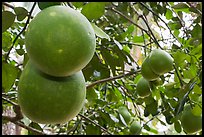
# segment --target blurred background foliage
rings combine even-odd
[[[130,126],[133,121],[138,121],[141,126],[141,135],[168,134],[186,134],[182,129],[179,119],[184,104],[189,103],[195,106],[193,113],[198,114],[202,114],[202,12],[202,2],[49,2],[24,2],[20,4],[11,2],[2,2],[2,104],[4,113],[9,109],[14,112],[14,103],[17,103],[17,91],[19,78],[28,58],[24,42],[26,29],[30,22],[35,16],[39,12],[47,7],[54,5],[60,5],[69,6],[85,15],[92,24],[96,34],[96,50],[95,54],[90,62],[83,70],[87,85],[87,93],[85,105],[79,114],[72,120],[65,124],[59,125],[45,125],[36,123],[31,121],[25,117],[20,120],[20,124],[16,122],[15,124],[21,127],[19,134],[36,134],[32,129],[38,129],[39,133],[52,134],[66,134],[70,135],[74,134],[93,135],[103,135],[107,134],[122,135],[130,135]],[[152,83],[152,94],[145,98],[141,98],[135,93],[138,80],[141,76],[140,69],[144,59],[154,48],[160,48],[166,50],[174,59],[174,70],[160,77],[161,81],[156,83]],[[127,124],[125,119],[118,111],[119,106],[126,106],[132,118]],[[2,125],[8,124],[8,121],[2,121]],[[202,131],[198,133],[202,135]],[[28,127],[26,131],[25,126]]]

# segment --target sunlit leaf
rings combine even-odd
[[[202,112],[202,110],[201,105],[200,107],[197,103],[194,108],[193,106],[192,112],[193,114],[193,115],[197,116],[201,116]]]
[[[10,64],[6,63],[3,62],[2,65],[2,86],[5,91],[5,92],[9,92],[7,91],[11,88],[15,81],[17,77],[18,72],[19,72],[18,68],[17,68],[14,66]]]
[[[91,23],[92,26],[96,35],[101,38],[105,38],[109,40],[110,39],[109,35],[108,35],[100,28],[93,23]]]
[[[84,6],[83,7],[82,12],[81,10],[82,14],[83,14],[90,20],[97,19],[101,17],[104,13],[105,9],[105,3],[103,2],[90,2]]]

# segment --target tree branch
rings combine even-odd
[[[171,34],[181,45],[182,46],[184,45],[181,43],[180,42],[177,38],[172,32],[170,28],[166,22],[157,14],[152,10],[146,6],[143,2],[139,2],[140,4],[148,10],[153,13],[153,15],[157,16],[167,27],[169,30]]]
[[[27,126],[22,123],[18,121],[17,121],[13,122],[13,123],[21,127],[33,132],[39,135],[47,135],[47,134],[43,132],[29,126]]]
[[[140,26],[137,24],[132,20],[119,11],[114,8],[105,8],[108,10],[109,9],[120,15],[126,19],[137,27],[144,31],[148,34],[148,32]]]
[[[2,2],[2,4],[14,10],[16,8],[14,6],[9,4],[6,2]],[[33,19],[35,17],[32,16],[29,18]],[[30,14],[26,15],[29,16],[29,15]]]
[[[95,125],[99,127],[104,131],[110,135],[112,135],[109,131],[97,123],[93,121],[89,118],[88,118],[81,114],[77,114],[84,119],[89,121]]]
[[[160,45],[157,40],[156,37],[154,35],[145,17],[144,17],[144,15],[139,15],[134,7],[134,6],[131,6],[131,7],[138,16],[138,18],[142,18],[146,25],[151,35],[152,35],[153,38],[152,39],[158,45],[159,48],[164,49]],[[149,35],[150,36],[150,35]],[[150,38],[151,38],[151,37]]]
[[[25,24],[25,25],[21,31],[15,38],[13,42],[11,47],[9,49],[7,54],[6,55],[5,60],[8,60],[9,56],[9,55],[11,51],[14,46],[15,42],[17,41],[18,37],[20,37],[21,34],[25,31],[27,26],[28,26],[31,16],[32,13],[35,7],[36,3],[35,1],[29,13],[28,18]]]
[[[116,76],[103,79],[96,81],[86,86],[87,89],[93,87],[98,84],[110,81],[117,79],[121,79],[120,78],[128,76],[133,75],[140,71],[140,68],[139,70],[128,72],[130,73],[123,74]]]
[[[183,82],[179,74],[176,66],[175,65],[174,63],[173,66],[175,70],[177,76],[179,80],[181,87],[183,86]]]
[[[1,98],[14,106],[14,112],[17,114],[15,115],[17,116],[13,117],[2,115],[2,120],[10,121],[11,122],[28,130],[36,133],[40,135],[46,135],[46,134],[38,130],[31,127],[25,125],[18,120],[21,120],[23,118],[22,111],[21,113],[20,106],[16,104],[17,103],[11,101],[8,99],[4,97]]]

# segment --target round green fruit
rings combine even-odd
[[[158,75],[163,75],[163,74],[168,72],[172,70],[173,68],[173,59],[170,55],[170,54],[163,50],[159,49],[155,49],[150,53],[149,58],[149,64],[153,72]]]
[[[127,125],[131,120],[131,115],[126,107],[122,106],[118,108],[119,115],[120,113],[124,119]]]
[[[184,131],[188,134],[193,134],[202,130],[202,116],[195,116],[192,112],[191,106],[190,105],[186,105],[184,108],[183,112],[181,116],[181,124],[183,128]]]
[[[137,85],[136,89],[136,93],[141,97],[146,97],[150,95],[151,93],[151,91],[149,83],[144,77],[141,77],[138,82]]]
[[[143,77],[149,81],[157,80],[156,79],[160,76],[156,74],[152,71],[152,70],[149,64],[149,56],[147,56],[144,60],[141,67],[141,73]]]
[[[86,91],[85,80],[82,72],[80,71],[70,76],[66,77],[53,77],[44,73],[40,71],[29,61],[26,66],[21,75],[18,86],[18,102],[24,115],[33,121],[38,123],[47,124],[59,124],[67,122],[73,118],[79,113],[82,108],[84,104],[86,95]]]
[[[94,54],[96,45],[95,38],[95,33],[90,23],[86,17],[79,12],[71,8],[63,6],[52,6],[43,10],[38,14],[36,16],[30,23],[28,27],[27,31],[25,35],[25,43],[29,58],[34,65],[43,72],[52,76],[56,76],[60,77],[67,76],[71,75],[79,71],[85,67],[89,63],[92,58]]]
[[[130,126],[130,133],[134,135],[139,135],[141,132],[141,126],[139,122],[135,121],[134,120]]]

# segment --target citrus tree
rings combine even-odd
[[[48,134],[65,135],[130,135],[179,134],[202,134],[202,18],[202,2],[196,2],[42,2],[24,3],[32,7],[22,6],[16,6],[11,2],[2,2],[2,105],[3,109],[2,116],[2,126],[11,123],[21,127],[20,134],[32,135],[44,135]],[[14,112],[14,117],[4,113],[9,109]]]

